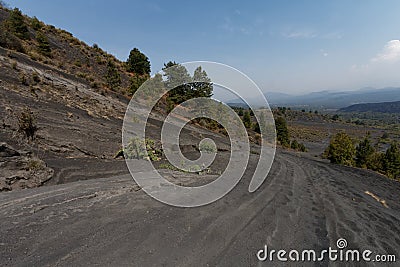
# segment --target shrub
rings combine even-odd
[[[400,151],[399,144],[395,142],[396,143],[392,143],[388,150],[386,152],[384,162],[384,168],[386,173],[388,177],[395,179],[399,179],[400,177]]]
[[[12,69],[17,70],[18,69],[18,65],[16,61],[13,61],[11,65],[12,67]]]
[[[293,140],[291,143],[291,149],[292,149],[302,152],[306,152],[307,150],[304,144],[300,143],[299,144],[297,140]]]
[[[367,136],[361,141],[360,141],[356,148],[356,156],[355,163],[356,161],[356,166],[362,168],[370,168],[371,164],[370,165],[371,158],[375,151],[375,150],[372,146],[368,136]]]
[[[74,65],[78,67],[82,67],[82,64],[80,60],[78,59],[74,61]]]
[[[37,19],[37,17],[33,17],[31,20],[31,26],[34,30],[39,31],[37,30],[43,29],[41,28],[45,25],[42,22]]]
[[[343,132],[339,132],[331,139],[330,144],[325,152],[326,156],[332,163],[346,165],[350,166],[354,165],[354,158],[356,151],[352,140],[347,134]]]
[[[251,116],[249,111],[245,111],[247,112],[244,112],[243,119],[242,118],[243,123],[246,128],[251,128]]]
[[[41,79],[38,73],[37,72],[33,72],[32,75],[32,79],[36,84],[41,82]]]
[[[166,169],[175,171],[180,170],[171,164],[167,163],[163,163],[159,165],[159,169]]]
[[[18,118],[19,132],[23,133],[29,139],[33,140],[38,129],[36,125],[36,119],[33,113],[29,108],[25,108],[21,113]]]
[[[203,141],[199,146],[199,150],[202,152],[208,153],[212,154],[210,153],[217,153],[217,150],[215,146],[212,142],[207,141]]]
[[[106,81],[109,88],[114,90],[119,88],[121,84],[121,78],[120,74],[113,61],[109,60],[107,64],[107,66]]]
[[[154,140],[148,139],[142,140],[142,139],[138,137],[133,137],[130,141],[124,150],[124,157],[127,159],[147,159],[153,161],[159,161],[161,158],[162,153],[161,149],[157,148]],[[146,150],[147,152],[147,157],[146,154]]]
[[[17,37],[8,30],[6,25],[5,23],[1,23],[0,26],[0,46],[23,53],[25,52],[25,50],[19,38]]]
[[[38,52],[47,57],[51,57],[51,49],[50,44],[48,40],[47,36],[40,32],[39,32],[36,37],[36,38],[38,42]]]
[[[385,159],[385,155],[384,153],[376,152],[371,155],[368,168],[374,171],[385,173],[384,168]]]
[[[20,74],[19,77],[19,79],[22,85],[29,86],[29,83],[25,75],[26,74]]]
[[[337,114],[336,114],[332,116],[332,120],[334,121],[338,121],[340,118],[341,117]]]
[[[10,15],[7,21],[11,31],[18,37],[22,39],[29,39],[29,33],[27,25],[25,24],[24,17],[21,12],[18,8],[16,8],[10,11]]]
[[[281,145],[285,147],[289,147],[290,145],[289,131],[288,130],[286,120],[282,117],[278,117],[275,121],[276,131],[277,135],[277,139]]]
[[[135,94],[135,93],[142,84],[149,78],[148,75],[141,75],[135,74],[130,78],[130,82],[129,93],[131,95]]]

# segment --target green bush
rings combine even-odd
[[[331,161],[331,163],[353,166],[354,164],[354,159],[356,152],[356,150],[352,140],[347,134],[343,132],[339,132],[332,138],[328,147],[325,152],[326,157]]]
[[[205,141],[201,142],[201,143],[199,147],[199,150],[202,152],[208,153],[212,154],[210,153],[217,153],[217,150],[214,144],[210,142],[206,141]]]
[[[244,126],[247,128],[251,128],[252,124],[251,121],[251,116],[249,111],[245,111],[243,117],[242,121],[243,121]]]
[[[36,37],[36,38],[38,42],[38,52],[47,57],[51,57],[51,49],[50,44],[46,35],[40,32],[39,31]]]
[[[18,120],[19,132],[23,133],[27,138],[33,140],[38,129],[36,123],[36,118],[29,108],[25,108],[20,114],[18,118]]]
[[[9,18],[7,19],[7,23],[11,31],[18,37],[25,40],[29,39],[29,33],[27,25],[26,26],[24,17],[21,12],[18,8],[16,8],[12,10],[11,9]]]
[[[291,143],[291,149],[292,149],[302,152],[306,152],[307,150],[304,144],[300,143],[296,140],[293,140]]]
[[[25,52],[25,50],[22,44],[20,39],[13,34],[8,30],[6,25],[5,23],[1,23],[0,26],[0,46],[3,47],[23,53]]]
[[[139,137],[135,137],[130,140],[130,141],[124,150],[124,157],[127,159],[146,159],[152,161],[158,161],[161,159],[162,153],[161,149],[156,146],[156,144],[154,140],[148,139],[143,140]],[[146,156],[146,152],[147,150],[147,154]]]
[[[129,57],[126,64],[127,66],[127,71],[134,73],[138,75],[149,75],[151,71],[150,66],[151,68],[150,62],[147,56],[145,55],[136,48],[134,48],[130,53]]]
[[[40,21],[36,18],[38,17],[33,17],[31,20],[31,27],[36,31],[37,31],[43,28],[44,26],[44,24]]]
[[[369,139],[369,135],[364,138],[364,139],[360,141],[356,148],[356,157],[355,162],[357,167],[364,168],[371,168],[371,158],[374,153],[375,153],[375,149],[373,148]]]
[[[290,147],[290,141],[289,132],[287,126],[286,120],[282,117],[278,117],[275,121],[277,139],[282,146],[286,147]]]
[[[395,142],[396,143],[392,143],[388,150],[386,152],[384,162],[384,168],[386,173],[388,177],[395,179],[400,179],[400,151],[399,144]]]
[[[114,90],[118,89],[121,85],[121,77],[119,72],[113,61],[109,60],[107,64],[107,68],[106,79],[107,84],[110,89]]]

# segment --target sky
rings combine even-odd
[[[265,92],[278,92],[296,94],[326,90],[354,90],[366,87],[380,88],[400,85],[400,1],[394,0],[375,1],[371,0],[299,1],[206,1],[151,1],[117,0],[113,1],[95,0],[78,1],[44,0],[27,1],[5,0],[9,6],[21,8],[22,12],[30,16],[35,16],[46,23],[68,31],[91,46],[95,43],[121,60],[126,60],[131,49],[137,47],[150,58],[153,73],[160,71],[164,63],[169,61],[186,62],[198,60],[220,62],[231,66],[245,73]]]

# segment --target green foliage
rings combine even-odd
[[[130,79],[129,94],[132,95],[136,92],[139,87],[149,78],[147,74],[145,75],[139,75],[135,73]]]
[[[50,44],[46,35],[41,32],[38,32],[36,38],[38,42],[38,49],[39,53],[40,53],[45,56],[50,57],[51,55],[51,49]]]
[[[243,123],[246,128],[251,128],[252,125],[251,120],[250,112],[248,110],[246,111],[245,111],[242,119]]]
[[[20,39],[10,32],[7,27],[6,23],[1,23],[0,26],[0,46],[3,47],[20,52],[25,52],[25,51],[21,42]]]
[[[193,78],[193,82],[191,83],[192,87],[190,91],[190,96],[194,98],[199,97],[210,97],[214,94],[212,94],[213,90],[213,86],[211,80],[207,75],[207,74],[204,70],[203,71],[201,66],[199,66],[194,72]]]
[[[132,72],[138,75],[150,75],[151,69],[150,61],[149,61],[148,57],[141,52],[136,48],[134,48],[130,53],[129,57],[127,61],[127,71]]]
[[[206,141],[204,141],[200,144],[199,149],[202,153],[203,152],[211,154],[213,153],[217,153],[217,150],[214,144],[213,143]]]
[[[253,129],[256,133],[261,134],[261,130],[260,126],[258,122],[257,122],[253,124]]]
[[[17,37],[25,40],[29,39],[29,33],[27,25],[26,26],[24,17],[21,12],[18,8],[16,8],[12,10],[11,9],[9,18],[7,20],[7,24],[11,32],[14,33]]]
[[[360,141],[356,148],[356,157],[355,162],[357,167],[364,168],[371,168],[371,159],[373,155],[375,152],[375,150],[371,144],[371,142],[368,134],[364,139]]]
[[[124,157],[127,159],[146,159],[152,161],[158,161],[161,159],[162,153],[161,149],[158,148],[154,140],[148,138],[144,140],[138,137],[133,137],[130,141],[124,150]]]
[[[354,159],[356,152],[356,150],[352,140],[347,134],[343,132],[339,132],[331,139],[330,144],[325,152],[326,156],[332,163],[345,165],[350,166],[354,165]]]
[[[29,108],[25,108],[20,114],[18,118],[18,120],[19,132],[23,133],[27,138],[33,140],[38,129],[36,123],[36,118]]]
[[[164,163],[160,164],[158,168],[161,169],[166,169],[176,171],[180,170],[179,169],[171,164],[167,163]]]
[[[332,120],[334,121],[338,121],[340,118],[341,117],[337,114],[336,114],[332,116]]]
[[[290,147],[292,147],[290,148],[301,152],[306,152],[307,150],[304,144],[300,143],[299,144],[297,140],[293,140],[291,143]]]
[[[385,173],[384,167],[385,159],[385,154],[380,152],[376,152],[372,154],[369,159],[369,164],[367,167],[372,170],[375,171],[383,173]]]
[[[281,145],[285,147],[289,147],[290,145],[290,141],[289,132],[287,126],[286,120],[282,117],[278,117],[275,121],[277,139]]]
[[[38,17],[33,17],[31,20],[31,27],[36,31],[41,30],[44,26],[43,22],[40,21],[36,18]]]
[[[171,66],[174,63],[170,62],[165,65],[164,71],[166,78],[165,84],[167,89],[170,90],[168,94],[168,100],[175,105],[178,105],[185,101],[189,99],[188,94],[191,86],[188,84],[192,81],[190,75],[185,67],[179,64]]]
[[[386,173],[388,177],[395,179],[400,179],[400,151],[399,144],[395,142],[396,143],[392,143],[388,150],[386,151],[384,163],[384,168]]]
[[[192,78],[189,73],[185,67],[179,64],[171,61],[164,65],[164,75],[166,78],[165,85],[168,90],[170,90],[168,93],[168,100],[169,104],[173,106],[178,105],[192,98],[205,97],[211,97],[213,90],[213,86],[206,72],[199,66],[195,71]]]
[[[111,60],[109,60],[107,64],[107,71],[106,76],[105,76],[108,87],[114,90],[118,89],[120,87],[121,83],[121,78],[120,74],[113,61]]]

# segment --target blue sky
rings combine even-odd
[[[18,7],[26,14],[37,17],[43,21],[69,31],[90,45],[94,43],[125,61],[132,47],[137,47],[150,58],[153,72],[160,71],[164,62],[171,60],[182,62],[201,60],[215,61],[230,65],[247,74],[265,91],[274,91],[288,93],[299,93],[324,90],[348,90],[370,87],[400,86],[400,40],[400,1],[392,0],[372,1],[368,0],[316,1],[257,1],[252,2],[238,1],[145,1],[120,0],[112,1],[95,0],[77,1],[45,0],[27,1],[5,0],[12,7]]]

